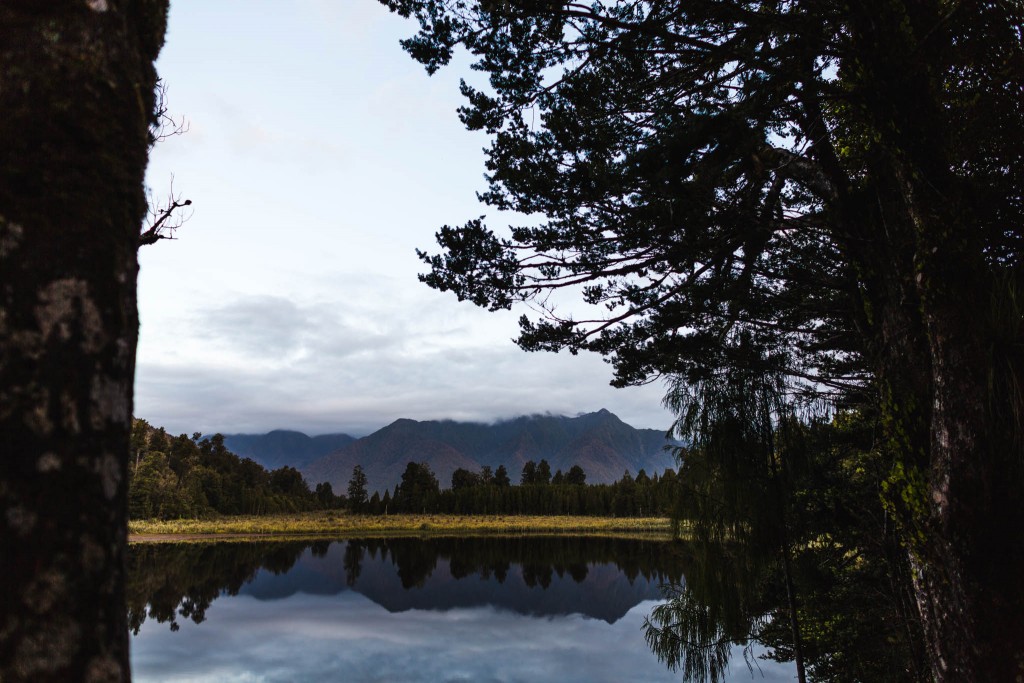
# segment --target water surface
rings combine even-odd
[[[133,632],[132,665],[136,681],[465,681],[524,682],[679,681],[680,675],[667,669],[649,649],[643,635],[644,618],[664,599],[663,587],[683,583],[687,557],[670,543],[620,539],[531,537],[527,538],[389,539],[301,542],[135,545],[130,552],[129,617]],[[792,668],[759,659],[750,672],[737,647],[729,681],[793,681]]]

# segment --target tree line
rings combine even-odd
[[[330,483],[322,481],[311,488],[298,470],[287,465],[270,471],[250,458],[242,458],[227,449],[221,434],[204,437],[199,433],[170,436],[163,427],[155,428],[143,419],[133,420],[129,474],[128,515],[133,519],[201,518],[213,515],[258,515],[345,508],[361,514],[421,513],[622,516],[670,516],[678,506],[679,480],[672,468],[649,476],[643,468],[634,477],[628,470],[613,484],[586,484],[586,472],[578,465],[552,473],[547,459],[526,462],[515,485],[505,466],[483,466],[477,473],[459,467],[453,474],[450,488],[443,488],[427,463],[409,462],[399,483],[392,489],[368,495],[366,475],[361,465],[355,466],[345,495],[336,495]]]
[[[340,506],[343,500],[334,494],[329,483],[318,484],[312,491],[296,468],[286,466],[270,471],[249,458],[241,458],[227,449],[220,433],[205,438],[200,434],[171,436],[162,428],[153,428],[145,420],[134,419],[132,430],[128,501],[129,515],[132,519],[155,518],[159,519],[204,517],[216,514],[269,514],[306,511]]]
[[[393,489],[368,495],[365,473],[360,465],[355,465],[347,490],[347,505],[353,512],[369,514],[410,513],[568,515],[601,516],[669,516],[678,504],[679,482],[676,472],[670,469],[649,476],[642,468],[635,477],[626,470],[619,480],[611,484],[587,484],[585,470],[576,464],[565,474],[559,469],[552,475],[549,463],[543,458],[539,463],[531,460],[524,464],[518,484],[513,484],[504,464],[495,469],[485,465],[477,473],[459,467],[452,475],[450,488],[442,488],[436,476],[427,463],[409,462],[399,482]]]

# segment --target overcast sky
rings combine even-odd
[[[465,131],[457,117],[459,77],[480,82],[464,61],[431,77],[397,45],[416,26],[390,13],[375,0],[178,0],[172,3],[167,43],[158,62],[172,114],[188,119],[188,133],[160,143],[152,156],[147,182],[158,197],[173,189],[193,202],[194,213],[173,240],[142,248],[139,303],[141,320],[135,414],[173,432],[258,432],[287,427],[313,434],[342,431],[364,435],[399,418],[491,421],[531,413],[577,414],[607,408],[634,426],[666,429],[671,419],[661,406],[662,385],[625,389],[608,387],[612,369],[595,355],[525,353],[512,344],[523,309],[492,314],[418,284],[415,247],[435,251],[433,234],[440,226],[487,214],[495,228],[509,223],[475,200],[475,192],[483,190],[483,135]]]

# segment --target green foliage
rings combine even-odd
[[[532,485],[537,483],[537,473],[536,464],[533,460],[529,460],[524,464],[521,475],[520,482],[521,485]]]
[[[525,349],[587,349],[612,357],[618,384],[630,384],[664,372],[696,380],[705,370],[745,362],[731,353],[741,331],[769,353],[760,355],[809,393],[825,395],[862,385],[884,354],[882,316],[917,316],[892,298],[893,288],[921,297],[907,282],[926,274],[961,265],[1019,269],[1024,213],[1018,190],[1024,182],[1024,141],[1017,135],[1024,117],[1021,101],[1021,9],[1015,3],[980,3],[948,20],[938,5],[904,7],[903,3],[753,5],[737,0],[715,3],[617,1],[591,4],[425,0],[381,0],[389,9],[418,20],[421,31],[402,46],[431,72],[446,64],[460,45],[490,79],[487,88],[462,83],[466,103],[459,113],[465,126],[491,135],[485,204],[542,218],[498,236],[480,219],[439,229],[440,254],[419,254],[431,270],[421,280],[493,311],[571,287],[595,314],[560,318],[551,306],[539,305],[540,319],[523,318],[519,342]]]
[[[494,479],[494,485],[499,488],[511,486],[511,483],[507,470],[504,465],[500,465],[495,472]]]
[[[479,485],[485,480],[483,471],[479,474],[474,473],[462,468],[458,468],[453,472],[451,486],[453,491],[469,488]]]
[[[586,476],[583,468],[578,465],[573,465],[565,477],[565,483],[571,485],[584,485],[586,481]]]
[[[664,403],[679,416],[672,428],[691,445],[680,471],[685,490],[678,513],[694,523],[694,529],[702,540],[714,542],[738,541],[777,551],[788,523],[785,512],[790,503],[792,473],[801,458],[793,438],[794,416],[786,403],[783,379],[779,374],[750,369],[769,365],[749,362],[742,366],[727,368],[693,384],[678,379],[673,383]],[[745,340],[738,346],[744,353],[758,353]]]
[[[169,437],[163,429],[154,429],[143,420],[134,420],[131,439],[132,461],[129,470],[129,519],[151,519],[198,518],[219,514],[265,514],[302,511],[337,506],[340,502],[329,487],[319,486],[312,493],[299,472],[292,467],[283,467],[269,472],[251,459],[241,459],[226,449],[220,434],[201,439],[201,435]]]
[[[319,503],[321,508],[328,509],[339,506],[340,500],[333,492],[333,488],[329,482],[322,482],[317,484],[314,491],[314,495]]]
[[[839,413],[831,422],[813,421],[800,428],[808,456],[807,466],[794,481],[792,526],[798,550],[794,559],[796,580],[801,596],[800,616],[806,653],[815,680],[849,683],[856,681],[923,681],[931,679],[912,591],[908,558],[884,505],[882,490],[889,475],[890,457],[877,445],[877,417],[869,412]],[[779,642],[770,631],[764,637]]]
[[[546,459],[542,459],[537,466],[536,475],[536,483],[540,485],[546,485],[550,484],[552,475],[551,472],[550,465]]]

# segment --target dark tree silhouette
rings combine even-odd
[[[406,512],[419,512],[432,509],[440,490],[436,476],[427,464],[409,462],[394,495],[394,504],[399,511]]]
[[[125,681],[130,679],[123,565],[126,540],[126,495],[138,321],[136,302],[137,250],[148,206],[143,181],[157,116],[155,60],[164,41],[168,0],[130,2],[93,0],[78,2],[0,2],[0,226],[0,509],[0,668],[0,679],[7,681]]]
[[[511,483],[507,470],[504,465],[500,465],[495,471],[494,478],[494,485],[500,488],[509,487]]]
[[[353,512],[361,512],[367,504],[367,478],[361,465],[355,465],[347,488],[349,505]]]
[[[582,467],[578,465],[573,465],[569,470],[565,477],[565,484],[581,486],[585,484],[586,480],[586,474]]]
[[[937,680],[1011,680],[1024,660],[1024,624],[1015,608],[1024,601],[1024,508],[1018,501],[1024,485],[1024,328],[1022,315],[1024,220],[1024,97],[1024,10],[1019,2],[942,3],[872,0],[856,3],[787,2],[606,2],[382,0],[389,8],[418,20],[421,31],[403,46],[431,72],[445,65],[461,44],[490,77],[487,89],[462,85],[468,101],[459,114],[468,128],[489,133],[487,204],[545,218],[498,236],[480,218],[438,231],[441,254],[420,254],[431,269],[424,282],[494,311],[529,300],[542,315],[522,318],[519,344],[528,350],[589,350],[610,356],[618,385],[643,382],[660,373],[698,383],[732,367],[777,372],[786,377],[787,392],[815,401],[879,405],[889,469],[882,490],[913,566],[916,597]],[[560,294],[579,293],[590,308],[575,317],[554,306]]]

